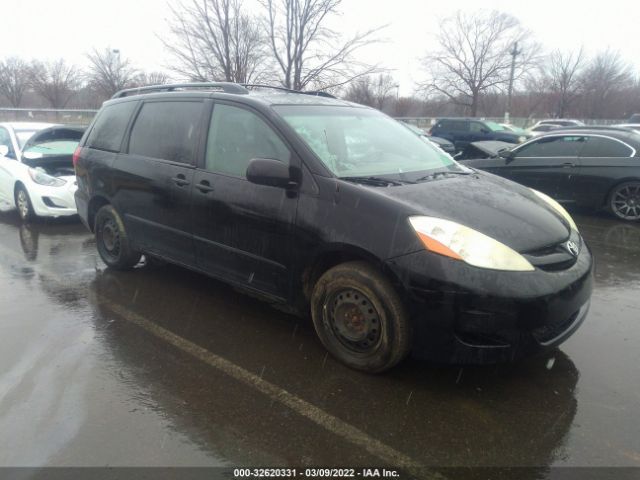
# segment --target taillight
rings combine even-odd
[[[80,157],[80,154],[82,149],[79,145],[75,150],[72,157],[72,160],[74,168],[76,168]]]

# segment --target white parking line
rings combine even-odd
[[[444,476],[425,467],[408,456],[372,437],[356,427],[334,416],[280,387],[265,380],[234,363],[209,351],[202,347],[150,321],[138,314],[94,291],[96,301],[123,319],[137,326],[195,358],[260,392],[272,400],[282,404],[326,430],[363,449],[383,461],[386,465],[395,467],[419,478],[446,480]],[[63,279],[49,269],[37,265],[29,264],[39,273],[61,283],[65,283]],[[8,257],[25,261],[22,257],[12,250],[0,245],[0,251]]]

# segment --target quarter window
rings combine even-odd
[[[516,158],[537,157],[577,157],[584,144],[585,138],[582,136],[555,136],[551,137],[543,137],[519,149],[516,153]]]
[[[170,101],[172,102],[149,102],[144,104],[132,128],[129,149],[130,154],[138,155],[188,164],[193,162],[194,154],[197,144],[199,127],[203,106],[203,102]]]
[[[214,108],[207,140],[206,161],[206,169],[213,172],[227,174],[244,178],[249,162],[255,158],[266,158],[278,160],[289,165],[291,152],[270,126],[254,113],[244,109],[227,105],[218,104]]]
[[[126,128],[137,102],[133,101],[130,101],[106,106],[99,115],[86,142],[87,147],[114,152],[119,151]]]
[[[609,138],[595,136],[587,137],[585,146],[581,154],[582,157],[630,157],[633,152],[630,147],[616,140]]]

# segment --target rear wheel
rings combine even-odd
[[[36,217],[29,195],[24,186],[18,185],[15,191],[15,203],[20,217],[23,221],[27,222],[35,219]]]
[[[329,270],[319,279],[314,288],[311,301],[312,315],[315,329],[322,343],[334,356],[347,365],[353,368],[373,373],[382,372],[391,368],[406,356],[410,347],[410,331],[408,319],[400,299],[388,280],[368,264],[361,262],[347,262]]]
[[[622,183],[614,188],[609,197],[609,210],[618,218],[627,221],[635,221],[640,220],[640,182],[636,181]]]
[[[130,269],[140,261],[141,256],[140,252],[136,252],[132,248],[122,220],[114,208],[110,205],[105,205],[98,210],[95,219],[95,233],[97,248],[101,258],[111,268],[122,270]]]

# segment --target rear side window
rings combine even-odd
[[[85,146],[92,148],[114,152],[118,152],[120,148],[125,131],[131,115],[137,103],[134,101],[130,101],[107,106],[102,110],[98,117],[86,142]]]
[[[577,157],[584,144],[584,137],[580,136],[555,136],[553,137],[544,137],[525,146],[518,150],[516,154],[516,158],[537,157]]]
[[[199,127],[203,106],[203,102],[172,101],[170,102],[148,102],[143,105],[136,119],[131,132],[129,144],[129,154],[138,155],[189,164],[194,162],[194,153],[197,146]]]
[[[244,109],[227,105],[218,104],[214,107],[207,141],[206,160],[206,169],[213,172],[226,174],[245,178],[248,163],[255,158],[265,158],[278,160],[289,165],[290,157],[290,151],[270,126],[254,113]]]
[[[583,157],[630,157],[633,152],[630,147],[620,142],[613,139],[601,137],[597,137],[587,137],[586,143],[581,155]]]

